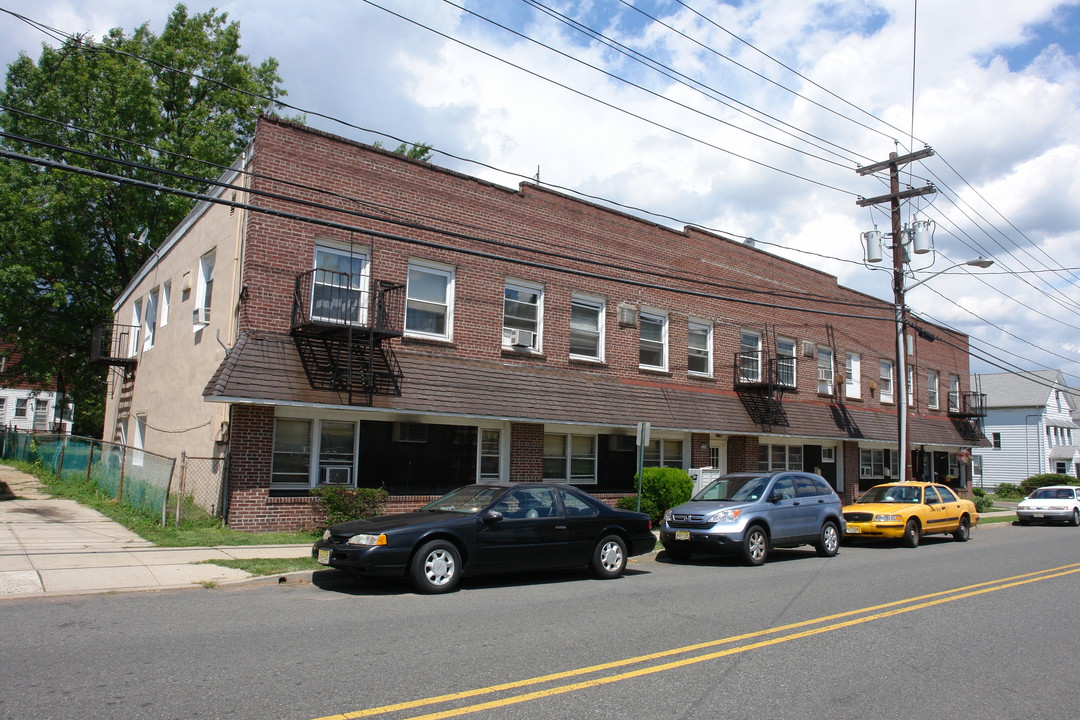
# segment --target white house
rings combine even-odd
[[[975,487],[995,488],[1002,482],[1017,484],[1028,477],[1043,473],[1061,473],[1080,478],[1080,435],[1073,417],[1072,395],[1059,370],[1047,370],[1020,374],[1012,373],[983,374],[973,377],[971,385],[980,387],[986,398],[985,436],[991,441],[991,447],[973,448],[973,483]]]

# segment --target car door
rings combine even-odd
[[[558,488],[556,492],[562,504],[566,529],[568,534],[567,565],[583,565],[588,563],[597,542],[604,522],[598,509],[568,489]]]
[[[565,566],[568,535],[565,520],[551,488],[528,487],[512,489],[490,508],[500,513],[501,520],[483,520],[477,536],[478,567],[482,572],[527,570],[536,568]]]
[[[796,477],[791,475],[781,475],[776,478],[766,498],[766,510],[769,520],[772,544],[781,544],[805,537],[812,522],[814,510],[804,499],[800,498],[796,489]]]
[[[928,486],[923,489],[923,502],[926,507],[923,534],[954,530],[958,523],[958,517],[953,517],[950,521],[949,507],[941,499],[936,489],[932,486]]]
[[[950,529],[955,529],[959,527],[959,520],[964,511],[964,507],[958,497],[953,493],[951,489],[945,486],[935,486],[943,505],[946,509],[946,516]]]

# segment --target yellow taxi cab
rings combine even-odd
[[[951,488],[940,484],[906,481],[879,485],[868,490],[855,503],[843,506],[843,516],[846,522],[845,539],[852,539],[860,537],[898,539],[907,547],[917,547],[923,534],[952,534],[957,541],[964,542],[970,538],[971,528],[978,523],[978,514],[972,501],[957,496]]]

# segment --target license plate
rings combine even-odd
[[[675,535],[675,540],[690,540],[691,536],[690,531],[686,530],[676,530]]]
[[[847,534],[861,534],[861,528],[856,526],[852,526],[848,525],[846,529]]]
[[[326,549],[321,549],[318,551],[317,562],[324,565],[330,565],[330,550]]]
[[[1033,516],[1035,518],[1043,518],[1045,514],[1041,513],[1034,513]]]

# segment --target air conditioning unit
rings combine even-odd
[[[519,329],[511,329],[509,332],[509,344],[514,347],[526,347],[531,348],[535,346],[536,337],[536,333],[532,331]]]
[[[321,468],[323,474],[322,483],[329,485],[347,485],[351,484],[352,468],[347,466],[326,466]]]
[[[203,326],[208,325],[210,321],[210,313],[211,309],[207,306],[202,308],[196,308],[193,312],[193,324]]]
[[[872,476],[873,472],[872,467],[864,466],[860,466],[860,478],[868,478]]]
[[[826,368],[818,367],[818,380],[822,382],[833,382],[833,374],[831,368]]]
[[[636,327],[638,322],[638,307],[627,303],[622,303],[617,306],[617,320],[619,325],[625,327]]]
[[[805,339],[802,343],[802,352],[803,356],[808,357],[816,357],[816,344],[810,341],[805,341]]]

